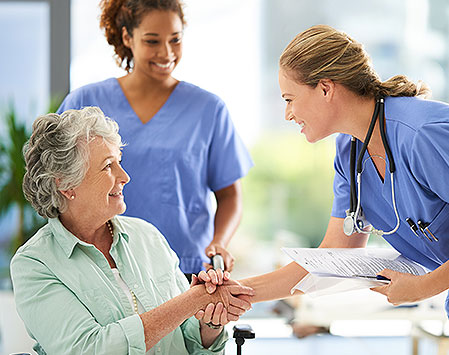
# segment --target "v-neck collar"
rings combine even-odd
[[[143,126],[148,126],[166,111],[167,107],[171,106],[171,101],[173,101],[175,96],[176,96],[177,92],[184,82],[180,80],[167,99],[158,111],[144,124],[132,107],[123,90],[117,78],[114,78],[114,82],[117,90],[121,99],[126,106],[129,111],[132,112],[133,119],[137,120],[138,123]]]
[[[364,163],[362,167],[362,172],[361,176],[362,182],[363,185],[364,174],[366,180],[368,175],[372,176],[370,177],[371,183],[375,183],[375,188],[382,192],[382,197],[388,201],[391,199],[391,174],[389,168],[390,162],[386,153],[385,158],[385,166],[384,177],[383,181],[372,159],[369,155],[368,150],[366,150],[363,159]],[[359,141],[358,151],[359,153],[363,142]],[[365,174],[363,171],[367,169],[372,170],[371,172],[366,171]],[[369,161],[364,162],[368,159]]]
[[[365,154],[366,158],[364,159],[369,159],[371,165],[374,170],[375,171],[380,183],[385,184],[385,180],[387,175],[388,165],[388,158],[386,154],[382,157],[379,155],[372,155],[370,154],[368,148]],[[379,158],[384,160],[385,161],[385,165],[384,176],[382,177],[380,172],[375,163],[373,159],[375,157],[379,157]]]

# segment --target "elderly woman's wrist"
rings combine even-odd
[[[193,286],[186,292],[190,293],[189,298],[191,298],[194,303],[194,311],[195,313],[199,311],[200,310],[204,310],[204,309],[207,305],[207,304],[211,303],[211,295],[207,293],[206,289],[204,284],[201,284]]]
[[[207,323],[202,320],[200,320],[200,329],[202,329],[205,327],[210,329],[210,331],[215,331],[217,334],[221,332],[223,328],[223,325],[219,324],[215,324],[211,321],[212,322],[207,322]]]

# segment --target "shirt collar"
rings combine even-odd
[[[85,246],[90,246],[92,245],[82,241],[65,228],[58,218],[50,218],[48,221],[49,225],[54,236],[68,258],[70,258],[76,245],[79,244]],[[114,217],[111,220],[114,230],[113,242],[112,246],[116,245],[122,237],[128,242],[129,240],[129,236],[123,232],[123,227],[118,218]]]
[[[114,235],[113,241],[113,245],[116,245],[119,239],[122,237],[127,241],[125,242],[129,242],[129,235],[124,232],[124,228],[120,220],[120,218],[117,218],[117,215],[110,220],[112,222]]]

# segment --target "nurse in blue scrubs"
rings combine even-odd
[[[370,232],[372,238],[382,237],[404,256],[421,264],[433,271],[423,276],[417,276],[386,270],[380,273],[392,281],[388,284],[374,289],[388,297],[389,302],[396,304],[420,301],[449,289],[449,104],[429,100],[430,89],[422,83],[415,84],[403,76],[396,76],[384,82],[376,74],[362,45],[347,35],[328,26],[319,25],[310,28],[296,36],[283,52],[280,59],[279,82],[282,96],[286,103],[285,119],[299,124],[299,131],[312,143],[337,133],[336,146],[333,208],[328,227],[320,247],[331,248],[365,248]],[[266,300],[287,297],[291,289],[307,272],[297,264],[292,263],[277,271],[241,281],[255,290],[253,301]],[[360,161],[360,180],[356,179],[357,167],[351,168],[351,156],[354,156],[354,166]],[[364,225],[350,225],[357,209],[357,221],[367,220]],[[351,194],[352,175],[354,180]]]
[[[114,48],[118,64],[126,70],[127,74],[117,79],[112,78],[82,87],[70,93],[59,108],[59,113],[69,109],[80,109],[87,106],[97,106],[119,124],[121,137],[129,144],[124,150],[123,168],[133,177],[126,189],[127,215],[142,218],[156,226],[166,238],[179,257],[181,270],[187,274],[198,273],[208,261],[208,257],[217,253],[223,256],[226,270],[232,271],[234,260],[227,247],[240,221],[242,210],[240,179],[246,175],[253,163],[245,146],[235,130],[226,106],[220,98],[194,85],[174,78],[172,72],[181,60],[184,22],[182,4],[177,0],[103,0],[100,5],[102,10],[100,23],[108,41]],[[211,197],[212,192],[217,200],[217,208],[215,212]]]

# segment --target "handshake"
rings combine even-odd
[[[222,326],[232,321],[237,321],[242,314],[251,309],[251,297],[255,294],[252,288],[245,286],[234,280],[231,280],[229,272],[219,269],[215,270],[211,269],[206,272],[202,270],[197,276],[192,274],[192,279],[191,288],[198,287],[204,288],[204,293],[208,295],[208,302],[203,309],[199,310],[195,315],[196,318],[210,327],[216,329],[221,329]]]

